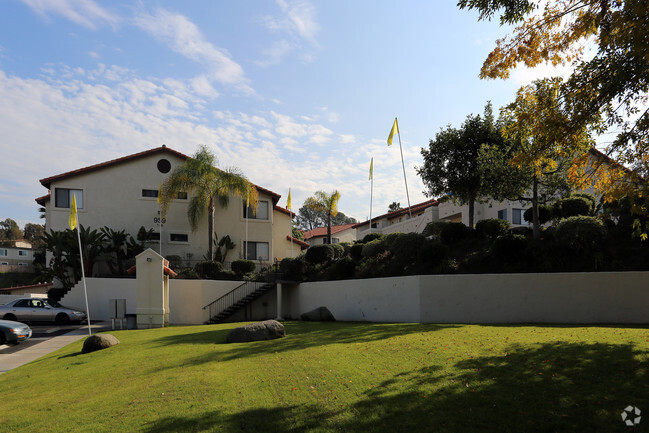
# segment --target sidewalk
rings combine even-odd
[[[26,348],[18,350],[14,353],[0,353],[0,374],[35,360],[78,340],[89,336],[87,325],[62,335],[56,336]],[[93,334],[112,330],[110,321],[103,322],[91,323],[91,328]]]

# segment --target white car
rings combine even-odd
[[[79,311],[61,306],[57,307],[50,305],[46,299],[38,298],[21,298],[0,306],[0,317],[5,320],[28,322],[53,321],[59,324],[67,324],[71,322],[79,322],[83,320],[87,317],[85,312]]]

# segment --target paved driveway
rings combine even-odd
[[[0,345],[0,374],[44,356],[68,344],[88,336],[88,331],[87,324],[65,325],[41,324],[32,324],[29,325],[32,329],[32,337],[28,341],[20,343],[16,345]],[[91,324],[93,333],[110,329],[110,322],[100,322]]]

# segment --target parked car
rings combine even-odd
[[[28,322],[37,321],[54,321],[60,324],[67,324],[71,322],[79,322],[83,320],[87,317],[85,312],[79,311],[61,306],[54,306],[49,304],[47,299],[37,298],[21,298],[0,306],[0,317],[5,320],[22,321]]]
[[[6,320],[0,320],[0,345],[7,343],[16,343],[28,340],[32,336],[32,331],[30,327],[26,324],[14,321]]]

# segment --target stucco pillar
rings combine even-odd
[[[284,320],[282,316],[282,283],[277,282],[277,315],[276,320]]]
[[[137,327],[140,329],[164,327],[165,323],[168,323],[168,278],[164,274],[164,258],[151,249],[147,249],[136,257],[137,301],[136,309],[137,319]]]

